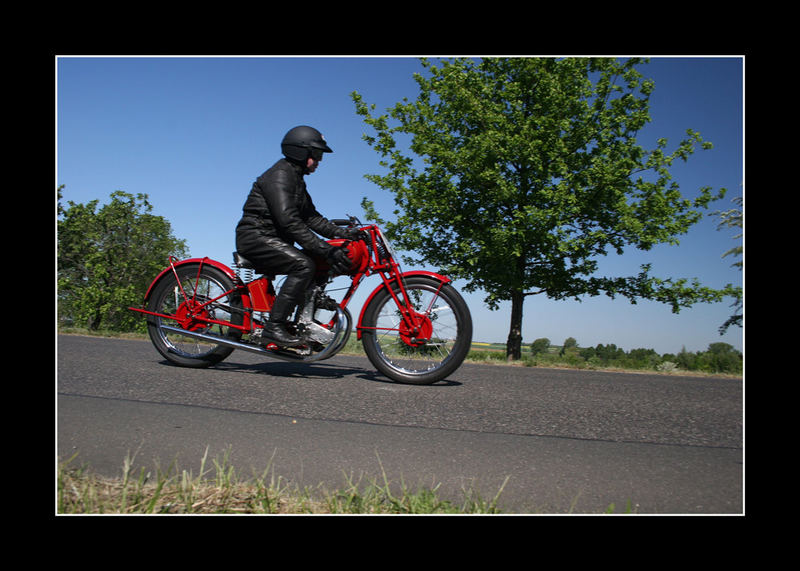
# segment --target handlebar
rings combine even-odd
[[[359,226],[362,224],[358,218],[350,215],[347,219],[331,219],[330,222],[338,226]]]

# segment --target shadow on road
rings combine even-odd
[[[281,361],[268,361],[256,363],[238,363],[226,361],[209,368],[208,370],[218,370],[226,372],[234,372],[254,374],[263,374],[275,377],[296,378],[339,379],[349,377],[353,377],[373,382],[387,384],[399,384],[373,371],[354,366],[345,366],[333,363],[296,363]],[[429,386],[460,386],[461,383],[445,379]],[[177,365],[165,360],[159,362],[166,366],[174,367]]]

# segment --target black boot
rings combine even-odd
[[[286,328],[285,322],[274,322],[271,320],[264,325],[262,332],[262,340],[265,342],[273,342],[282,347],[292,347],[300,345],[304,342],[301,339],[290,334]]]
[[[273,307],[270,313],[269,321],[265,324],[262,333],[262,339],[267,342],[271,341],[282,347],[291,347],[303,344],[303,340],[291,334],[286,328],[286,320],[290,313],[294,308],[294,303],[285,296],[279,294],[275,300]]]

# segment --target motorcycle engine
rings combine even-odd
[[[329,344],[335,337],[334,332],[318,324],[314,319],[315,314],[317,309],[316,304],[321,292],[321,288],[311,288],[308,293],[306,302],[298,318],[298,331],[306,340],[324,345]]]

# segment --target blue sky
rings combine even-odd
[[[352,214],[365,219],[359,205],[362,196],[370,197],[385,217],[394,209],[391,195],[364,179],[364,174],[381,172],[378,155],[361,139],[367,128],[356,114],[349,94],[356,90],[380,112],[406,97],[415,100],[418,88],[411,74],[424,71],[417,58],[404,57],[201,57],[58,57],[56,69],[56,185],[65,185],[64,198],[81,204],[97,198],[105,203],[113,190],[148,194],[155,213],[170,220],[175,235],[186,240],[192,256],[209,256],[230,265],[236,223],[254,179],[281,157],[279,143],[288,128],[307,123],[322,131],[335,153],[326,155],[319,169],[306,179],[317,209],[330,218]],[[666,137],[673,147],[691,127],[715,145],[713,150],[696,152],[686,164],[679,162],[671,171],[685,196],[694,197],[701,186],[726,187],[729,194],[708,211],[733,209],[730,199],[743,194],[744,166],[743,134],[743,57],[654,57],[640,70],[656,84],[651,100],[652,122],[638,135],[641,146],[652,148],[657,138]],[[660,353],[705,350],[710,343],[724,341],[743,351],[742,329],[733,327],[722,337],[716,330],[732,312],[728,300],[715,304],[699,304],[676,315],[665,304],[598,297],[575,301],[554,301],[532,295],[524,306],[523,343],[545,336],[556,345],[573,336],[581,347],[613,343],[625,349],[651,348]],[[660,246],[649,252],[629,251],[622,256],[611,255],[600,262],[605,274],[633,275],[642,263],[652,263],[654,276],[695,278],[712,287],[742,283],[742,272],[730,265],[738,259],[721,255],[737,244],[734,229],[717,230],[717,217],[707,216],[674,246]],[[476,341],[506,341],[511,305],[490,312],[483,303],[484,292],[465,295],[473,316]],[[357,313],[361,301],[378,283],[374,277],[365,281],[351,311]]]

